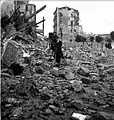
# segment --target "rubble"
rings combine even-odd
[[[59,77],[59,73],[58,68],[54,67],[51,71],[51,74],[57,77],[58,75]]]
[[[43,69],[41,66],[37,66],[36,68],[35,66],[35,72],[39,74],[43,74],[44,70]]]
[[[84,115],[82,115],[78,113],[73,113],[72,117],[73,116],[75,118],[76,118],[80,120],[85,120],[86,116]]]
[[[82,83],[85,84],[90,84],[91,82],[92,81],[88,78],[83,78],[85,77],[81,78]]]
[[[13,13],[13,17],[10,16],[15,24],[9,24],[10,22],[9,17],[2,19],[2,23],[4,23],[1,30],[5,32],[2,33],[2,55],[1,59],[2,63],[1,70],[1,115],[3,120],[33,120],[37,119],[42,120],[77,120],[75,119],[84,120],[113,120],[114,118],[113,113],[114,109],[114,62],[112,54],[114,51],[112,49],[101,51],[94,47],[100,44],[95,42],[92,37],[91,40],[93,46],[90,47],[88,42],[84,37],[84,41],[77,43],[76,41],[72,44],[77,47],[72,46],[63,52],[66,56],[65,60],[63,60],[59,67],[54,65],[54,60],[49,61],[50,52],[46,51],[48,44],[43,37],[35,36],[30,34],[29,31],[25,33],[25,30],[21,31],[24,26],[17,25],[16,17],[18,17],[19,13],[18,9]],[[9,29],[4,29],[9,25]],[[35,15],[38,11],[31,16],[31,17]],[[97,40],[98,43],[102,40]],[[29,22],[28,24],[33,27]],[[7,32],[7,36],[5,35]]]
[[[106,77],[110,75],[113,77],[113,74],[108,74],[107,69],[108,71],[110,67],[103,67],[102,70],[102,74],[97,70],[94,69],[94,71],[91,69],[90,71],[90,66],[92,67],[93,65],[89,63],[85,63],[85,64],[89,64],[87,68],[88,69],[83,68],[83,64],[78,64],[77,68],[72,66],[73,62],[70,66],[70,64],[66,64],[66,66],[58,67],[54,67],[52,62],[47,61],[46,58],[44,63],[44,58],[40,59],[36,57],[33,58],[35,59],[31,59],[31,64],[29,64],[29,67],[25,68],[23,73],[12,78],[12,74],[5,73],[7,69],[2,70],[6,75],[2,75],[2,80],[4,83],[4,85],[2,81],[2,94],[2,116],[4,120],[5,118],[12,119],[43,119],[41,120],[47,119],[45,120],[52,119],[82,119],[77,117],[73,117],[74,114],[69,114],[68,115],[67,110],[71,113],[80,113],[80,115],[85,115],[84,118],[85,120],[98,119],[104,119],[109,120],[113,119],[113,115],[109,118],[104,115],[106,114],[100,114],[99,116],[93,117],[93,115],[95,116],[97,111],[101,110],[107,113],[112,111],[113,109],[113,104],[112,99],[113,101],[113,95],[111,90],[113,90],[113,84],[109,82],[109,77]],[[103,71],[106,75],[108,75],[103,77],[104,84],[100,79],[101,75],[103,75]],[[13,106],[15,106],[15,109],[12,109]],[[7,94],[9,94],[9,97],[7,97]],[[10,110],[11,108],[12,112],[11,114]],[[8,116],[9,113],[12,116]],[[8,104],[7,102],[5,103],[8,99]],[[86,115],[88,116],[90,117],[86,117]],[[7,107],[7,112],[6,110]]]
[[[71,81],[72,87],[73,87],[75,92],[81,92],[83,88],[83,83],[81,81],[73,80],[75,81]]]

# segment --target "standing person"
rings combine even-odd
[[[62,51],[62,41],[58,41],[56,44],[55,54],[54,58],[55,56],[55,60],[58,66],[59,63],[60,65],[61,59],[62,58],[64,58]]]
[[[55,48],[57,41],[57,37],[56,33],[49,33],[49,47],[51,51],[52,49],[52,55],[54,58],[55,50],[56,46]]]
[[[110,34],[111,42],[111,46],[113,50],[114,48],[114,32],[113,30]]]

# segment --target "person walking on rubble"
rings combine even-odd
[[[54,58],[55,49],[56,47],[55,48],[57,41],[57,37],[56,33],[49,33],[49,47],[52,52],[51,58],[52,56]]]
[[[58,63],[59,65],[61,61],[61,58],[65,59],[64,58],[62,51],[62,41],[58,40],[55,47],[57,48],[55,48],[54,57],[58,67]]]
[[[61,62],[61,58],[64,58],[62,51],[62,41],[59,40],[59,38],[56,33],[50,33],[49,37],[50,39],[50,49],[52,50],[53,54],[52,56],[54,57],[55,61],[57,63],[57,67],[60,62]]]

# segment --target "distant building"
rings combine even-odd
[[[20,12],[25,12],[26,10],[26,6],[29,2],[29,0],[16,0],[14,1],[15,7],[16,10],[20,5]]]
[[[32,4],[29,4],[29,0],[14,0],[15,7],[15,11],[20,5],[20,10],[19,8],[20,12],[21,12],[26,14],[26,18],[27,17],[31,16],[35,11],[36,13],[36,5]],[[36,21],[36,15],[34,16],[30,19],[29,20],[30,23],[34,23],[35,25]]]
[[[83,26],[79,25],[79,14],[78,10],[73,9],[73,8],[66,7],[62,7],[60,8],[56,8],[55,12],[53,13],[54,15],[54,20],[53,18],[54,24],[53,29],[54,27],[54,32],[56,32],[58,36],[62,38],[62,39],[71,40],[69,39],[74,39],[77,34],[83,33],[82,27]]]

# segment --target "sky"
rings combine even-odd
[[[56,9],[56,7],[62,7],[67,6],[78,10],[79,11],[79,15],[80,19],[79,24],[82,25],[83,29],[83,32],[89,33],[100,34],[109,34],[113,29],[114,31],[114,1],[44,1],[30,0],[29,4],[34,4],[36,5],[36,9],[38,9],[45,5],[47,5],[45,9],[36,15],[36,22],[42,21],[43,15],[46,20],[45,22],[44,33],[47,37],[49,32],[53,32],[53,14]],[[39,28],[42,28],[42,24],[41,23]]]

